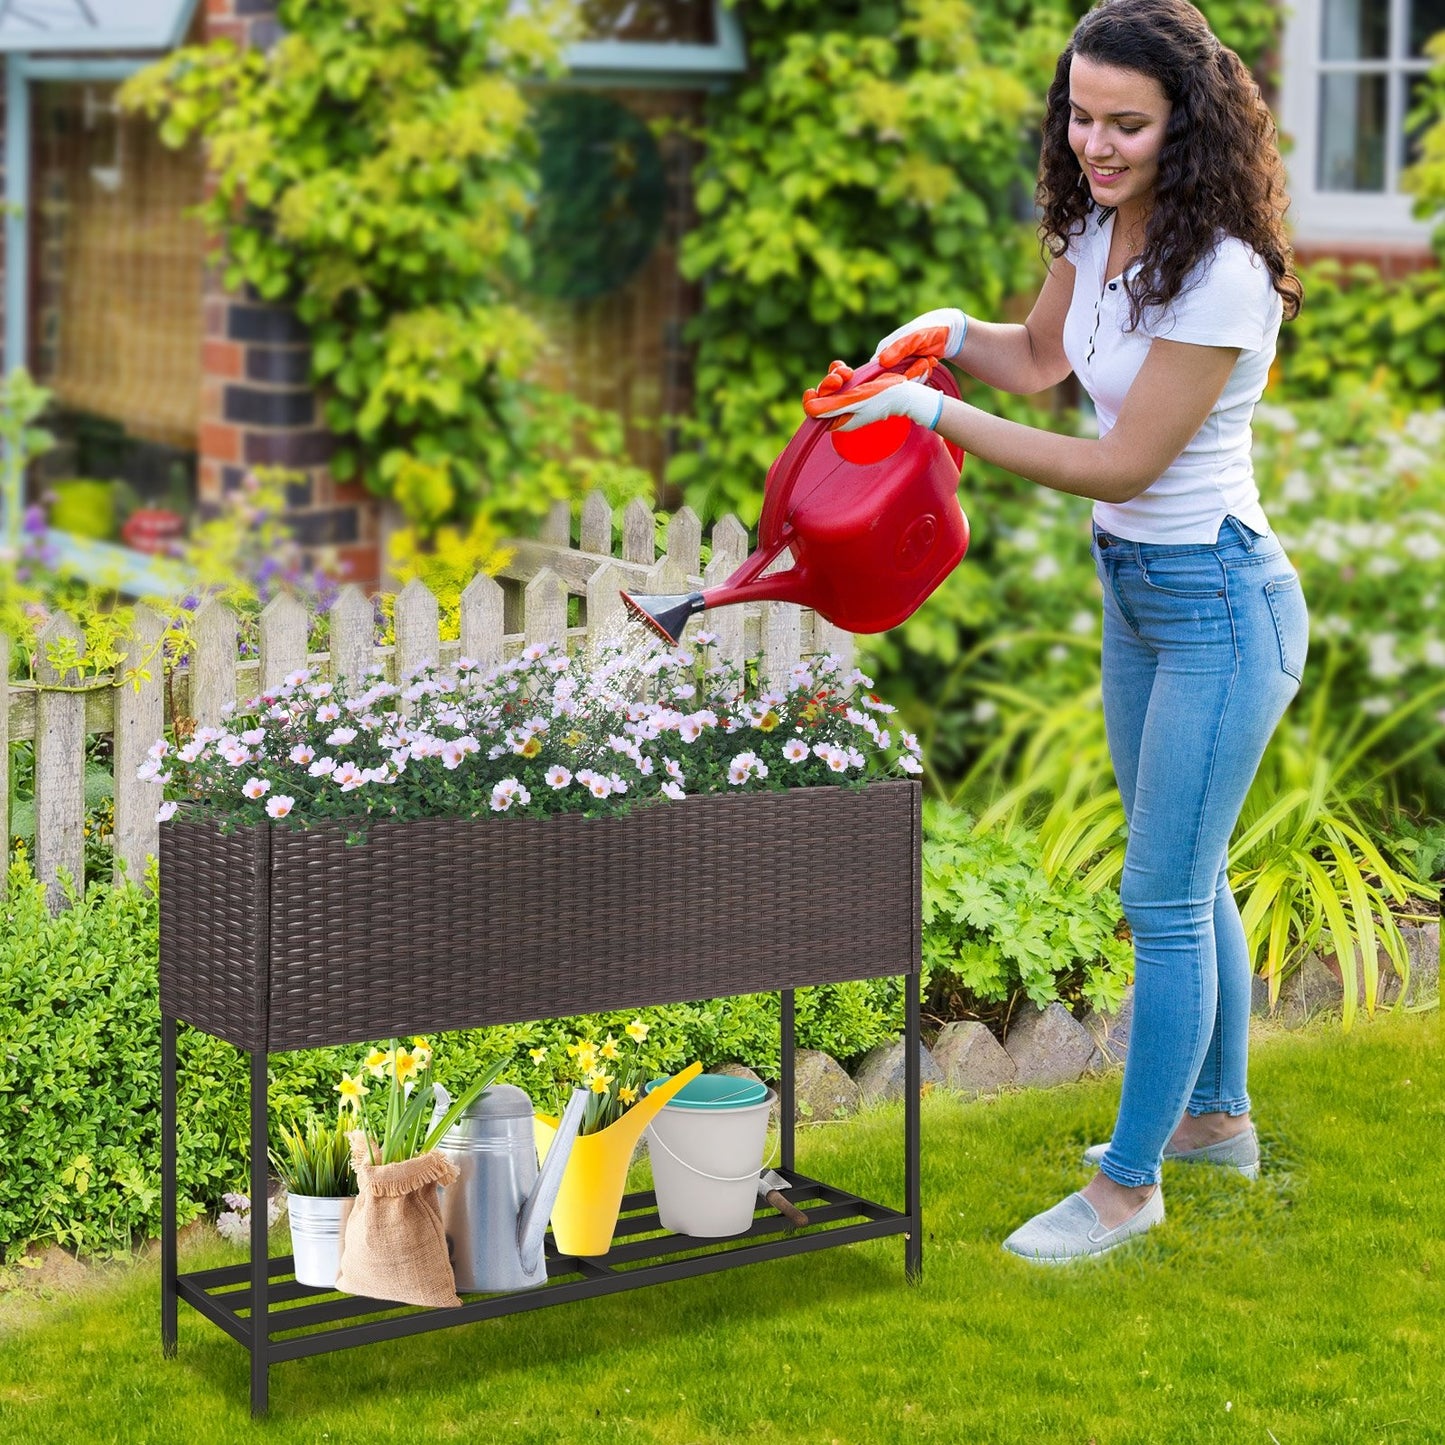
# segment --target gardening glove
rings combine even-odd
[[[910,357],[929,357],[944,359],[955,357],[963,347],[969,320],[961,309],[949,307],[929,310],[886,335],[878,344],[873,358],[885,367],[892,367]]]
[[[944,398],[942,393],[907,375],[887,373],[848,391],[842,389],[852,379],[853,369],[836,360],[818,386],[804,391],[804,411],[812,418],[830,420],[830,430],[854,430],[891,416],[904,416],[915,423],[933,429],[941,416]],[[934,362],[922,357],[909,371],[914,375],[928,376]]]

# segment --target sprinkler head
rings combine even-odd
[[[622,590],[620,594],[630,612],[645,623],[670,644],[676,645],[687,621],[695,613],[705,609],[703,592],[654,596],[633,596]]]

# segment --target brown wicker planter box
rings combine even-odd
[[[341,825],[246,827],[224,836],[214,824],[174,820],[161,827],[161,1011],[246,1049],[271,1051],[915,972],[920,968],[921,826],[919,785],[891,780],[856,791],[831,786],[749,795],[702,795],[616,817],[499,818],[374,824],[365,845],[346,846]]]

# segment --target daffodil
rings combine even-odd
[[[626,1028],[626,1032],[633,1040],[639,1044],[645,1040],[651,1027],[639,1018],[633,1020]]]
[[[577,1058],[580,1052],[582,1046],[579,1042],[566,1045],[566,1051],[570,1058]]]
[[[623,1087],[618,1090],[618,1097],[621,1102],[629,1105],[636,1101],[639,1092],[636,1089],[628,1087]]]
[[[613,1081],[613,1077],[600,1072],[594,1072],[589,1075],[588,1082],[592,1092],[599,1094],[605,1094]]]
[[[372,1050],[366,1057],[363,1062],[365,1069],[370,1072],[373,1077],[379,1078],[384,1076],[390,1057],[387,1051],[378,1048]]]
[[[543,1061],[547,1054],[548,1050],[546,1046],[542,1046],[529,1050],[529,1056],[534,1062],[539,1063]]]
[[[395,1076],[398,1083],[404,1084],[418,1072],[421,1064],[417,1054],[403,1050],[398,1050],[395,1057]]]
[[[617,1042],[610,1032],[604,1043],[600,1048],[599,1052],[602,1058],[609,1061],[616,1060],[619,1056]]]
[[[343,1076],[334,1089],[340,1094],[342,1106],[360,1112],[361,1100],[369,1091],[363,1080],[360,1072],[354,1076]]]
[[[594,1044],[587,1042],[580,1045],[577,1054],[578,1067],[589,1074],[595,1069],[597,1061],[597,1050]]]

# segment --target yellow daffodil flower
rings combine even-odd
[[[403,1050],[398,1050],[395,1059],[395,1076],[398,1083],[404,1084],[419,1071],[420,1063],[416,1054]]]
[[[616,1060],[619,1056],[617,1042],[610,1032],[599,1051],[602,1058],[608,1060]]]
[[[626,1028],[626,1033],[637,1043],[644,1041],[651,1027],[639,1018],[633,1020]]]
[[[426,1051],[428,1053],[432,1052],[432,1047],[426,1038],[419,1036],[415,1036],[412,1041],[413,1049]]]
[[[579,1042],[566,1045],[566,1052],[570,1057],[575,1058],[579,1055],[582,1046]]]
[[[618,1092],[618,1099],[625,1104],[631,1104],[636,1101],[638,1094],[637,1090],[629,1087],[621,1087]]]
[[[383,1077],[390,1057],[386,1050],[379,1049],[372,1049],[363,1062],[364,1068],[377,1078]]]
[[[584,1043],[579,1048],[577,1059],[579,1067],[585,1072],[590,1073],[595,1069],[597,1058],[597,1051],[596,1046],[590,1043]]]
[[[613,1077],[599,1072],[589,1075],[589,1086],[594,1093],[605,1094],[613,1081]]]
[[[341,1096],[341,1104],[359,1112],[362,1097],[369,1092],[359,1072],[356,1076],[344,1076],[334,1088]]]
[[[529,1056],[535,1062],[539,1063],[546,1057],[548,1050],[546,1046],[543,1046],[529,1050]]]

